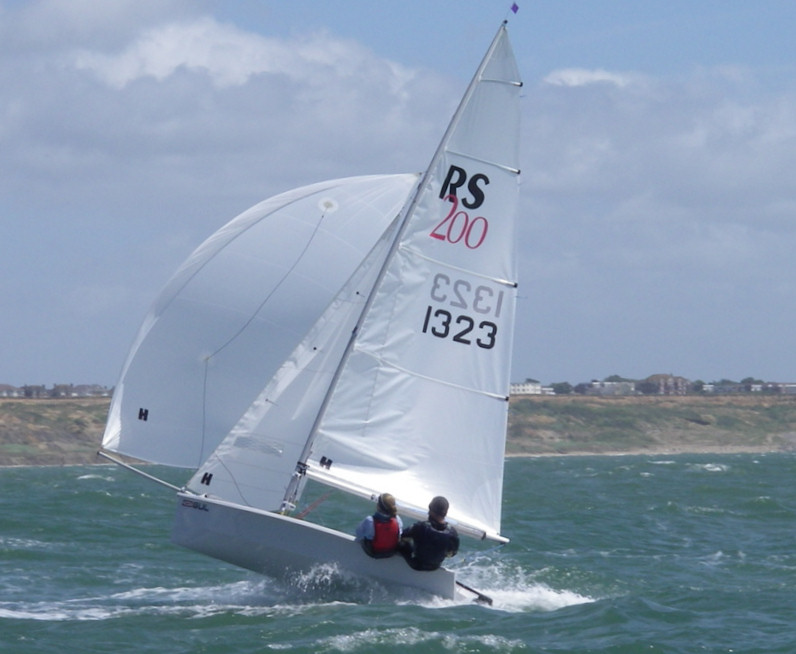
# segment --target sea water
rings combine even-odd
[[[124,470],[109,466],[0,469],[0,651],[5,652],[291,652],[543,652],[796,652],[796,488],[796,455],[732,455],[515,458],[507,461],[502,532],[513,540],[499,549],[464,539],[461,553],[451,561],[461,580],[494,598],[492,607],[474,603],[466,592],[452,601],[416,594],[397,596],[371,583],[343,576],[328,568],[290,587],[169,544],[174,499],[169,490]],[[352,508],[336,493],[317,507],[311,517],[356,526],[363,507]]]

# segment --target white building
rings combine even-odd
[[[529,379],[521,383],[510,383],[510,395],[553,395],[555,394],[552,388],[544,386],[539,382]]]

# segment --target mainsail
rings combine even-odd
[[[448,517],[460,527],[499,540],[509,379],[515,303],[514,218],[518,187],[519,76],[505,30],[501,29],[465,96],[405,218],[405,226],[339,377],[313,442],[309,468],[314,478],[369,494],[390,491],[404,508],[424,512],[432,496],[445,494],[452,506]]]
[[[402,511],[421,515],[433,495],[446,495],[451,503],[449,518],[465,533],[502,541],[500,523],[508,391],[516,290],[514,227],[518,186],[519,76],[505,28],[501,27],[466,93],[430,165],[393,229],[387,229],[302,341],[295,348],[187,487],[192,491],[272,512],[297,500],[305,476],[365,497],[388,491],[395,495]]]

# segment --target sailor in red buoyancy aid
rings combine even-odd
[[[398,515],[394,497],[388,493],[383,493],[378,497],[376,513],[367,517],[360,523],[355,532],[356,540],[360,542],[364,551],[370,556],[376,558],[384,558],[392,556],[396,551],[403,526],[401,519]]]

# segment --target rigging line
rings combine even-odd
[[[219,456],[215,455],[215,459],[218,463],[227,473],[231,482],[237,491],[242,501],[245,506],[253,507],[254,506],[246,497],[233,472],[227,465],[223,459]]]
[[[297,519],[303,519],[311,512],[330,497],[334,491],[330,490],[320,497],[313,502],[301,512],[294,517]]]
[[[202,413],[201,436],[198,460],[196,467],[198,469],[206,458],[204,454],[206,434],[207,414],[207,401],[208,371],[209,361],[206,357],[203,363],[202,397]]]
[[[260,312],[265,305],[273,296],[301,262],[318,233],[326,215],[325,211],[322,213],[315,226],[312,233],[305,243],[303,248],[290,267],[282,276],[272,289],[244,323],[241,327],[220,346],[213,352],[205,357],[206,362],[215,356],[227,347],[242,334]]]
[[[181,291],[185,289],[194,278],[222,251],[235,241],[240,238],[247,232],[258,225],[264,220],[272,216],[276,212],[299,202],[311,196],[301,196],[293,199],[285,204],[275,207],[246,226],[238,232],[236,232],[231,236],[225,235],[227,239],[223,244],[219,246],[209,258],[201,263],[183,282],[178,289],[175,289],[168,301],[158,310],[158,315],[163,313],[174,301]],[[336,187],[330,184],[329,186],[318,190],[314,195],[329,191]],[[226,226],[222,227],[219,231],[225,231],[228,225],[235,222],[249,211],[234,219]],[[175,274],[175,278],[186,267],[184,263]],[[207,241],[205,241],[195,252],[202,251]]]
[[[206,434],[207,389],[209,362],[239,337],[255,319],[265,305],[273,296],[301,262],[318,233],[326,215],[326,211],[323,211],[314,227],[312,233],[305,243],[303,248],[292,264],[240,328],[213,352],[204,357],[204,375],[202,397],[202,432],[201,436],[202,444],[200,451],[201,456],[204,451],[204,445]]]
[[[112,456],[103,450],[98,450],[97,455],[106,459],[122,467],[148,479],[173,490],[179,492],[180,488],[172,484],[147,473]]]

